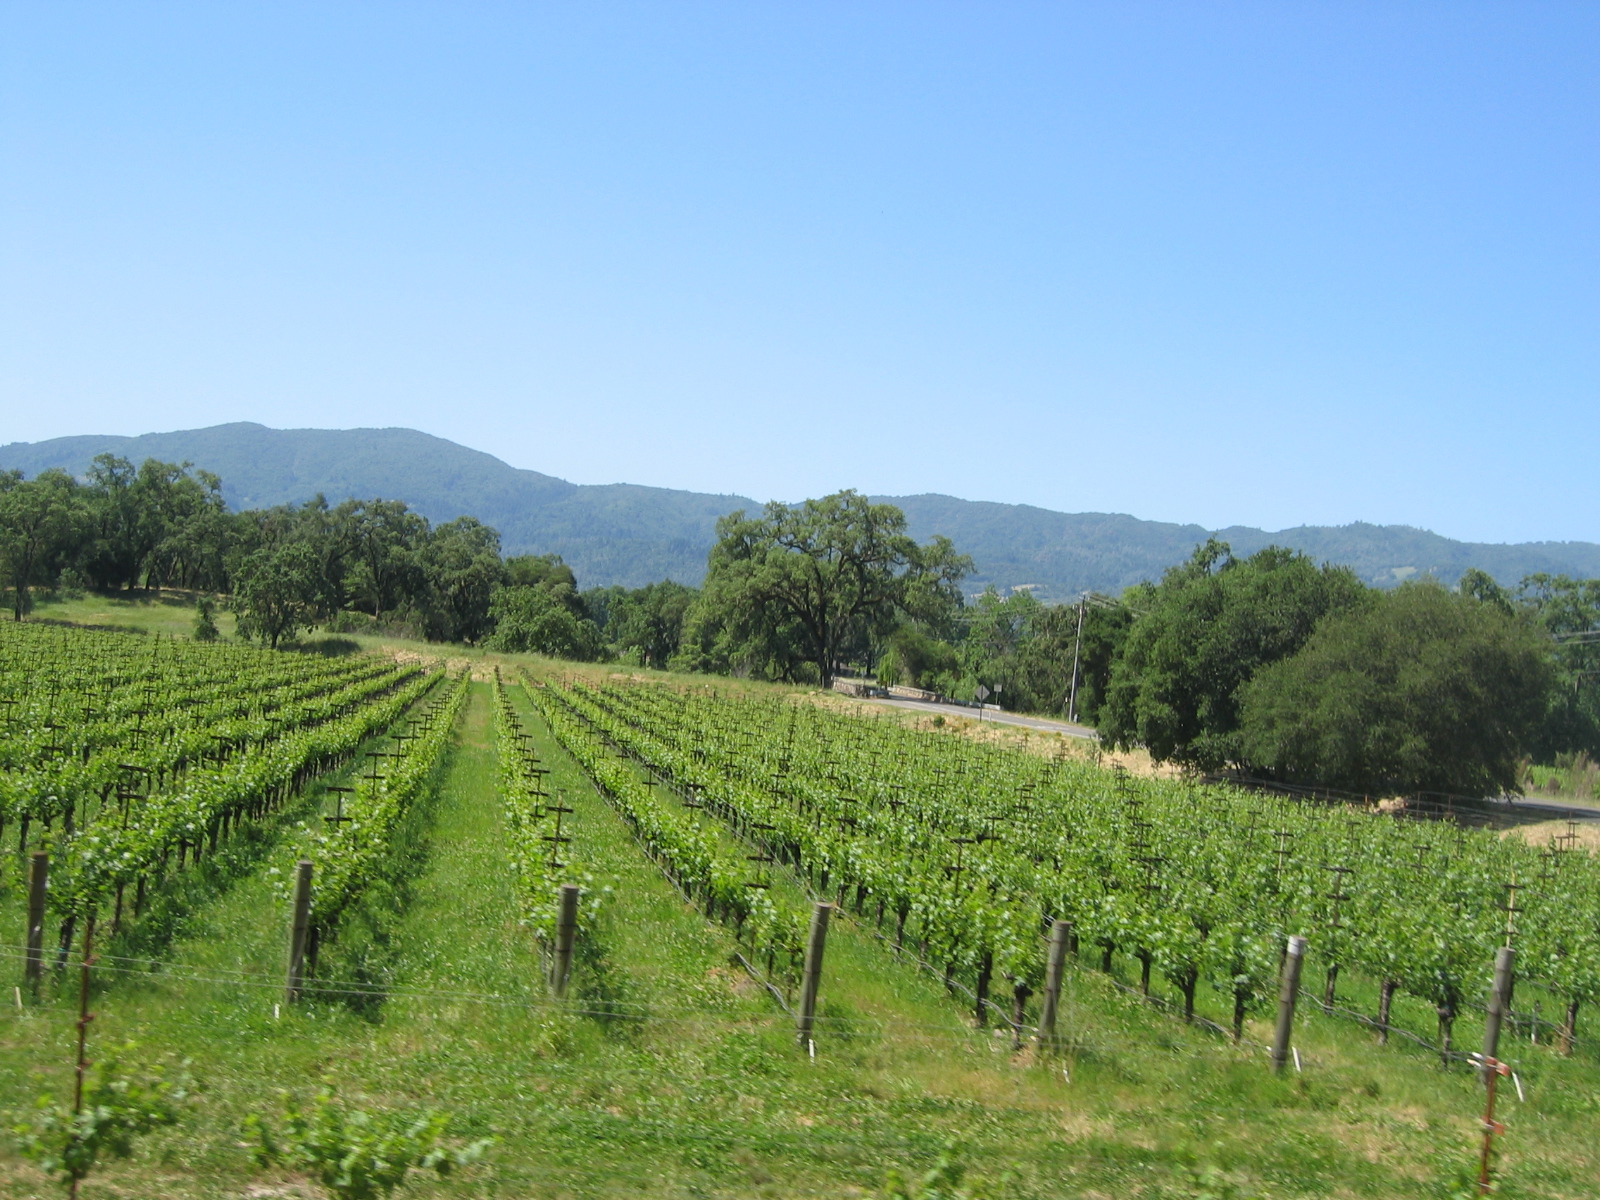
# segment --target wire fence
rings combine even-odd
[[[748,1008],[732,1013],[701,1003],[679,1003],[656,997],[640,1001],[610,998],[596,1005],[581,994],[562,1001],[542,993],[542,982],[520,993],[485,991],[465,986],[382,983],[343,979],[308,980],[306,995],[311,1001],[404,1003],[441,1013],[468,1005],[541,1019],[562,1016],[647,1024],[724,1025],[731,1029],[791,1027],[797,1015],[783,992],[740,952],[731,957],[767,994],[776,1008],[765,1012]],[[1269,1044],[1248,1036],[1235,1039],[1231,1029],[1199,1014],[1184,1022],[1177,1001],[1141,990],[1097,969],[1079,966],[1067,974],[1056,1038],[1064,1061],[1080,1051],[1149,1055],[1150,1031],[1132,1032],[1085,1020],[1077,989],[1098,987],[1170,1017],[1174,1028],[1197,1028],[1215,1036],[1215,1042],[1184,1045],[1165,1037],[1160,1041],[1166,1057],[1215,1060],[1219,1054],[1259,1059],[1271,1053]],[[842,1014],[822,1009],[814,1017],[818,1039],[869,1035],[884,1038],[901,1035],[973,1048],[984,1044],[995,1051],[1035,1045],[1040,1030],[989,999],[987,1006],[999,1019],[992,1028],[979,1027],[965,1014],[951,1013],[948,1021],[936,1022],[852,1011]],[[260,999],[282,1017],[285,980],[282,971],[193,966],[177,961],[99,953],[93,960],[93,972],[102,981],[137,980],[175,988],[201,987]],[[1385,1025],[1366,1013],[1338,1004],[1329,1005],[1304,987],[1297,995],[1304,1016],[1319,1015],[1382,1031],[1445,1061],[1472,1064],[1480,1057],[1473,1051],[1451,1048],[1393,1021]],[[0,1016],[11,1019],[47,1014],[57,1007],[47,990],[44,1004],[27,1001],[21,987],[15,987],[15,1005],[0,1007]],[[1295,1068],[1336,1071],[1336,1063],[1321,1055],[1295,1050]],[[903,948],[897,959],[944,981],[943,971]],[[29,957],[25,946],[0,943],[0,959],[20,967]],[[949,989],[976,1004],[976,993],[955,979]],[[879,941],[889,942],[885,934],[868,930]],[[995,1035],[1010,1033],[1004,1046]],[[1508,1032],[1518,1016],[1508,1015]],[[71,989],[62,985],[59,998]]]

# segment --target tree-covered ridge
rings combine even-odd
[[[0,447],[0,469],[20,469],[30,477],[55,466],[81,478],[99,452],[133,461],[196,462],[221,475],[224,499],[235,509],[301,504],[320,493],[332,502],[378,496],[398,499],[435,524],[470,515],[499,530],[507,553],[558,553],[589,585],[637,587],[665,578],[696,587],[703,581],[720,517],[760,507],[748,498],[624,484],[582,485],[511,466],[487,454],[408,429],[274,430],[255,424],[237,424],[130,438],[87,436]],[[1031,506],[972,501],[938,495],[871,498],[905,513],[908,533],[920,543],[945,535],[974,559],[968,590],[1030,588],[1043,600],[1061,602],[1087,591],[1115,594],[1184,560],[1195,545],[1214,535],[1245,556],[1272,543],[1351,568],[1366,584],[1387,587],[1429,573],[1450,586],[1474,566],[1508,586],[1531,574],[1600,577],[1600,545],[1590,543],[1472,544],[1401,526],[1305,527],[1274,532],[1238,527],[1213,532],[1196,525],[1143,520],[1120,514],[1055,512]]]

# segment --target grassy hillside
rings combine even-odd
[[[560,553],[574,568],[582,586],[618,584],[637,587],[664,577],[699,584],[718,517],[736,509],[758,507],[753,499],[624,484],[580,485],[509,465],[490,455],[409,429],[275,430],[247,422],[196,430],[127,437],[84,436],[0,447],[0,466],[32,474],[51,466],[82,474],[96,453],[192,462],[221,475],[229,503],[241,508],[300,502],[320,493],[334,504],[348,497],[402,499],[435,522],[473,514],[501,531],[507,553]],[[1182,560],[1211,533],[1200,526],[1147,521],[1120,514],[1068,514],[1027,506],[920,495],[876,498],[901,505],[918,540],[947,535],[978,564],[968,588],[1033,586],[1042,599],[1061,601],[1087,590],[1115,593]],[[1407,527],[1358,524],[1342,527],[1303,527],[1274,533],[1241,526],[1215,532],[1244,554],[1276,542],[1355,569],[1362,579],[1383,587],[1430,572],[1450,584],[1469,566],[1478,566],[1508,585],[1535,571],[1600,577],[1600,545],[1590,543],[1472,544]]]

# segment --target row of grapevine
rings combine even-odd
[[[113,747],[81,757],[67,756],[31,769],[7,772],[0,787],[0,813],[20,824],[19,849],[26,849],[28,821],[49,829],[58,820],[67,836],[113,806],[125,810],[130,799],[154,791],[178,789],[189,771],[222,770],[236,757],[262,749],[296,731],[349,717],[422,673],[417,668],[391,666],[355,673],[335,687],[320,682],[313,690],[283,689],[264,695],[259,712],[247,720],[195,726],[170,732],[163,740],[134,747]],[[70,747],[71,730],[61,733]]]
[[[81,749],[128,743],[131,734],[159,738],[170,729],[243,715],[256,707],[260,695],[288,685],[312,685],[382,668],[382,660],[284,655],[240,645],[187,643],[102,631],[10,625],[0,631],[0,729],[4,729],[3,766],[24,767],[31,757],[53,757],[50,744],[59,741],[51,730],[64,721],[70,724]]]
[[[68,831],[89,820],[92,804],[104,808],[114,792],[142,792],[167,786],[188,768],[205,763],[218,766],[246,747],[264,745],[283,732],[347,715],[419,672],[368,658],[334,661],[199,645],[138,655],[142,673],[128,667],[111,673],[117,685],[90,690],[82,678],[61,691],[64,677],[119,643],[143,641],[126,635],[48,630],[45,639],[11,631],[0,642],[0,740],[0,832],[10,820],[23,825],[18,848],[26,849],[28,822],[48,828],[60,820]]]
[[[198,767],[183,773],[166,789],[139,796],[124,795],[118,803],[107,804],[52,852],[51,903],[58,912],[75,916],[113,902],[115,919],[121,921],[125,888],[135,887],[134,910],[137,915],[149,880],[165,875],[174,856],[181,870],[187,858],[199,859],[242,822],[261,819],[277,809],[313,777],[347,760],[364,740],[390,725],[431,686],[434,678],[414,673],[396,688],[393,680],[374,695],[365,683],[352,690],[360,705],[351,712],[280,731],[274,739],[249,747],[218,765]]]
[[[510,840],[508,847],[523,921],[544,948],[554,943],[559,909],[559,895],[562,885],[574,885],[583,889],[577,916],[579,936],[592,935],[606,888],[600,888],[571,854],[571,809],[545,787],[546,770],[532,745],[532,736],[524,727],[498,667],[495,671],[495,720],[499,790]]]
[[[1015,872],[1000,871],[987,836],[959,837],[952,844],[908,817],[904,800],[882,814],[862,805],[856,795],[835,795],[789,770],[763,771],[763,756],[701,724],[705,740],[680,743],[622,717],[599,696],[578,687],[567,692],[571,704],[610,739],[665,776],[743,836],[803,873],[814,888],[861,912],[876,903],[878,924],[893,913],[897,946],[913,931],[919,956],[939,964],[948,982],[961,975],[972,980],[980,1020],[988,1018],[990,986],[997,975],[1012,981],[1012,1020],[1020,1021],[1025,1000],[1042,982],[1043,962],[1036,924]],[[782,724],[767,723],[767,736],[777,737]],[[726,769],[708,769],[708,764],[719,757]],[[780,735],[787,745],[793,728]]]
[[[768,972],[791,982],[795,979],[804,953],[805,919],[801,913],[752,882],[746,860],[721,849],[717,835],[680,808],[656,797],[648,781],[615,754],[607,741],[574,705],[572,696],[549,687],[530,687],[535,706],[558,743],[575,759],[599,791],[626,820],[645,849],[685,894],[701,904],[709,917],[732,924],[738,937],[747,941],[758,956],[764,956]]]
[[[27,851],[32,831],[48,862],[47,907],[60,918],[60,953],[65,955],[84,916],[108,914],[113,931],[142,914],[152,888],[163,889],[171,875],[216,853],[242,826],[267,818],[316,776],[345,762],[368,737],[389,726],[434,683],[421,667],[368,658],[332,660],[231,646],[173,642],[105,632],[25,626],[0,630],[0,833],[15,820],[18,850]],[[41,941],[44,910],[32,910],[29,944]]]
[[[1154,971],[1177,987],[1191,1011],[1198,986],[1207,983],[1231,998],[1236,1028],[1268,996],[1287,934],[1305,933],[1320,953],[1331,1000],[1339,969],[1357,972],[1435,1004],[1445,1037],[1456,1014],[1482,982],[1512,915],[1524,973],[1546,981],[1568,999],[1568,1032],[1577,1004],[1600,998],[1598,873],[1591,858],[1458,827],[1409,825],[1379,816],[1182,781],[1121,778],[1085,764],[1008,751],[802,706],[720,699],[703,689],[680,694],[642,685],[568,689],[569,701],[610,738],[703,799],[708,807],[806,873],[817,888],[896,920],[896,940],[912,932],[922,953],[985,990],[992,972],[1007,976],[1022,997],[1039,985],[1039,929],[1055,917],[1072,921],[1080,945],[1137,959],[1146,988]]]
[[[348,905],[359,895],[375,865],[389,854],[397,824],[433,778],[470,687],[470,675],[463,670],[450,680],[407,731],[393,740],[398,749],[383,754],[386,770],[359,776],[331,819],[324,818],[324,829],[306,828],[296,856],[311,859],[316,867],[310,921],[320,937],[332,929]]]

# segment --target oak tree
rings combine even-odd
[[[901,616],[932,617],[938,609],[960,605],[959,581],[971,567],[971,559],[957,553],[947,537],[920,546],[906,533],[906,517],[896,506],[873,503],[852,489],[793,505],[771,502],[758,517],[738,511],[719,520],[700,608],[700,621],[714,625],[724,653],[750,655],[780,677],[795,679],[802,664],[812,668],[823,687],[828,687],[848,653],[864,648],[867,639],[885,634]]]

